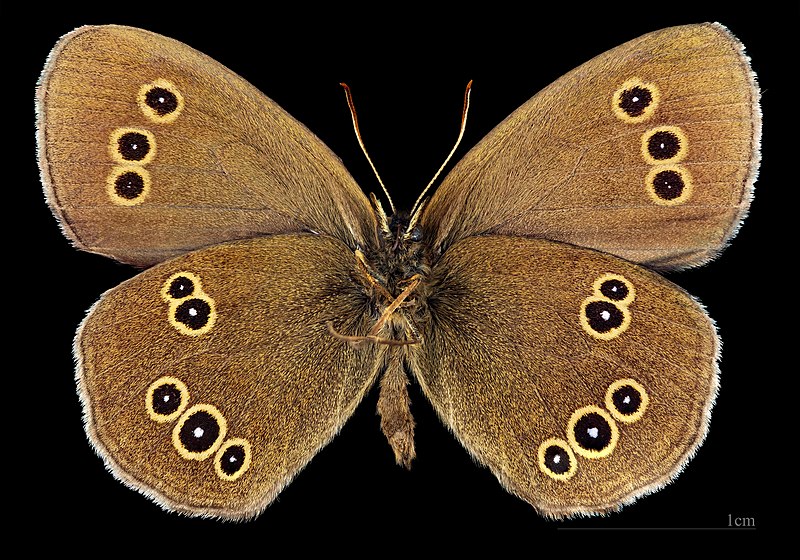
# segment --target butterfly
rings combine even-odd
[[[416,455],[407,384],[413,379],[468,453],[492,470],[504,487],[550,518],[612,511],[665,484],[679,472],[704,439],[716,391],[719,343],[711,321],[696,300],[655,272],[697,266],[714,257],[734,234],[749,205],[759,160],[760,121],[757,84],[739,42],[718,24],[659,30],[605,53],[553,83],[512,114],[459,162],[432,195],[407,213],[384,210],[377,197],[366,198],[337,158],[303,126],[231,71],[179,42],[141,30],[116,26],[83,27],[60,39],[46,64],[37,94],[40,165],[47,201],[76,247],[149,269],[105,294],[91,309],[76,336],[77,375],[89,439],[115,476],[170,511],[240,520],[258,515],[339,430],[371,387],[378,385],[381,426],[398,463],[409,466]]]

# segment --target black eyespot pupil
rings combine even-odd
[[[658,131],[648,138],[648,152],[655,160],[664,160],[672,158],[680,151],[681,145],[680,140],[675,133],[667,131]]]
[[[625,283],[616,279],[610,279],[612,280],[607,280],[602,283],[599,291],[606,297],[613,300],[618,301],[624,300],[629,295],[629,290]]]
[[[623,312],[619,310],[616,305],[610,302],[602,301],[594,301],[585,306],[585,314],[590,327],[595,331],[599,333],[605,333],[622,325],[624,318]]]
[[[194,284],[188,277],[180,276],[172,281],[168,290],[169,295],[173,298],[180,299],[192,294],[194,290]]]
[[[652,103],[652,94],[650,90],[639,86],[634,87],[624,91],[620,96],[619,107],[627,114],[632,117],[636,117],[642,115],[647,107]]]
[[[581,447],[588,450],[599,451],[603,450],[610,444],[612,436],[612,431],[608,422],[600,414],[593,412],[589,412],[581,417],[576,423],[574,427],[574,433],[575,439]]]
[[[131,161],[140,161],[146,157],[150,150],[150,144],[148,138],[143,134],[136,132],[129,132],[122,135],[118,141],[118,150],[124,160]]]
[[[168,415],[178,410],[181,404],[181,392],[174,384],[166,383],[154,389],[152,396],[152,407],[155,412],[160,415]]]
[[[167,89],[160,87],[153,87],[145,94],[145,103],[151,108],[160,116],[164,116],[173,112],[178,108],[178,99],[176,95]]]
[[[234,474],[244,466],[245,457],[246,455],[244,447],[240,445],[230,445],[222,454],[220,460],[220,467],[224,473],[230,476]]]
[[[202,452],[211,448],[218,437],[220,432],[220,427],[218,421],[209,413],[201,410],[193,413],[186,420],[180,430],[179,434],[179,438],[185,449],[191,452]]]
[[[666,200],[673,200],[681,196],[685,186],[685,184],[679,172],[672,170],[665,170],[657,173],[653,180],[653,187],[654,191],[659,198]]]
[[[544,464],[550,471],[556,474],[562,474],[568,472],[571,465],[570,458],[567,452],[559,446],[555,445],[551,445],[545,450],[544,457]]]
[[[205,301],[197,298],[193,298],[179,304],[175,312],[175,319],[189,328],[193,330],[198,330],[205,326],[208,322],[211,311],[211,306]]]
[[[612,402],[619,413],[625,415],[631,415],[637,412],[641,406],[642,398],[638,390],[630,385],[624,385],[615,390],[612,395]]]
[[[127,200],[132,200],[137,198],[143,193],[145,184],[143,178],[139,173],[132,171],[127,171],[117,176],[114,182],[114,190],[117,195]]]

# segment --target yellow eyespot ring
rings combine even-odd
[[[606,341],[614,339],[627,330],[631,322],[631,314],[627,306],[611,300],[604,296],[594,296],[586,298],[580,306],[579,319],[581,326],[585,332],[595,338]]]
[[[115,166],[110,173],[106,181],[106,191],[114,204],[125,206],[134,206],[143,202],[149,193],[151,182],[150,174],[145,168],[135,165],[129,165],[125,166]]]
[[[650,164],[655,165],[674,163],[682,161],[686,156],[688,152],[688,138],[680,127],[674,126],[660,126],[648,130],[642,135],[641,144],[641,153],[645,161]]]
[[[646,83],[636,76],[625,81],[613,94],[611,105],[613,114],[626,123],[639,123],[648,120],[654,113],[660,101],[660,91],[654,83]],[[639,93],[639,98],[635,95]]]
[[[629,305],[634,301],[636,293],[633,284],[623,276],[615,273],[606,273],[595,280],[592,287],[595,297],[604,298],[621,306],[625,306]],[[620,299],[615,299],[620,295],[625,295]]]
[[[183,413],[174,428],[172,434],[172,443],[182,458],[189,460],[204,460],[215,453],[226,436],[227,430],[227,421],[216,407],[206,404],[199,404],[191,407]]]
[[[558,481],[565,481],[574,476],[577,471],[577,461],[569,443],[562,439],[556,438],[551,438],[541,442],[537,453],[539,469],[546,475]],[[557,447],[565,452],[568,466],[567,470],[561,473],[557,472],[551,466],[555,467],[561,464],[564,458],[558,455],[553,457],[549,451],[551,447]]]
[[[150,163],[156,155],[156,141],[154,135],[149,131],[144,129],[127,127],[114,129],[110,136],[109,147],[109,152],[112,159],[119,164],[128,165],[144,165]]]
[[[164,423],[172,421],[178,418],[188,405],[189,399],[189,392],[187,386],[180,380],[174,377],[168,376],[163,376],[151,384],[147,390],[145,400],[145,406],[149,416],[153,420],[160,423]],[[158,390],[159,395],[155,395]],[[172,387],[171,391],[168,387]]]
[[[174,122],[182,111],[185,105],[184,98],[176,86],[167,80],[159,78],[142,86],[137,95],[137,103],[145,116],[152,121],[159,124],[168,124]],[[152,95],[151,92],[156,94],[160,93],[163,95]],[[159,93],[158,90],[164,90]]]
[[[181,300],[196,294],[203,293],[201,282],[199,276],[187,271],[181,271],[171,275],[164,283],[161,290],[161,298],[170,303]],[[180,278],[184,278],[189,281],[173,287],[172,284]],[[185,295],[180,294],[185,292]]]
[[[204,293],[195,291],[191,297],[175,300],[171,300],[169,308],[169,323],[182,334],[195,337],[205,334],[213,328],[217,318],[214,300]]]
[[[693,183],[691,175],[684,166],[672,164],[654,166],[648,173],[645,179],[645,186],[650,199],[658,205],[667,206],[673,206],[682,204],[689,200],[693,191]]]
[[[245,473],[250,467],[252,455],[250,443],[246,440],[241,438],[234,438],[226,441],[219,449],[216,454],[214,461],[214,467],[217,474],[222,480],[229,481],[235,481]],[[235,472],[229,473],[225,471],[223,467],[226,461],[226,452],[234,446],[242,451],[242,456],[230,454],[228,461],[234,460],[241,461],[241,465]]]
[[[614,381],[609,387],[605,396],[605,406],[614,418],[625,423],[631,423],[640,419],[644,414],[650,402],[649,395],[643,386],[633,379],[627,378]],[[635,410],[629,414],[620,409],[630,403],[636,405]],[[632,394],[624,390],[627,387],[633,388],[638,395]],[[622,390],[619,394],[615,397],[615,392]]]
[[[581,456],[591,459],[603,458],[611,454],[616,446],[619,438],[619,430],[613,418],[604,409],[590,404],[577,410],[572,414],[567,427],[567,438],[573,450]]]

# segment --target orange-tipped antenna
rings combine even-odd
[[[389,202],[392,213],[393,215],[395,212],[395,208],[393,202],[372,161],[369,156],[361,136],[359,128],[354,104],[350,88],[344,83],[340,83],[344,90],[351,115],[355,132],[360,146],[373,171]]]
[[[462,112],[461,124],[459,134],[454,146],[444,161],[431,180],[419,196],[411,211],[411,218],[409,222],[409,226],[405,232],[406,236],[415,223],[416,224],[418,218],[417,214],[421,211],[422,207],[421,203],[425,195],[436,180],[455,152],[463,137],[465,130],[469,105],[472,83],[471,79],[466,88],[464,98],[464,104]]]

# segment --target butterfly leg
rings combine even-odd
[[[359,336],[345,335],[338,332],[333,325],[333,321],[329,321],[326,323],[329,333],[335,338],[348,343],[355,347],[361,347],[362,344],[366,342],[371,342],[379,344],[383,344],[389,346],[399,346],[419,343],[421,341],[416,339],[406,340],[400,340],[384,338],[372,335]]]
[[[374,278],[370,270],[370,268],[362,251],[356,249],[355,254],[358,265],[358,269],[365,277],[370,288],[376,291],[388,301],[391,302],[394,298],[388,290]]]
[[[336,331],[331,322],[327,323],[328,330],[334,337],[347,342],[355,346],[359,346],[364,342],[368,341],[395,346],[420,343],[419,339],[406,340],[386,339],[377,336],[391,316],[398,310],[420,283],[421,279],[420,275],[416,274],[405,281],[409,284],[386,308],[366,336],[352,336],[344,335]]]
[[[381,429],[386,437],[394,453],[397,464],[409,469],[412,461],[415,457],[414,432],[415,423],[410,410],[410,400],[407,389],[409,381],[403,367],[401,350],[397,347],[390,347],[388,354],[388,363],[380,383],[380,392],[377,409],[381,419]]]

